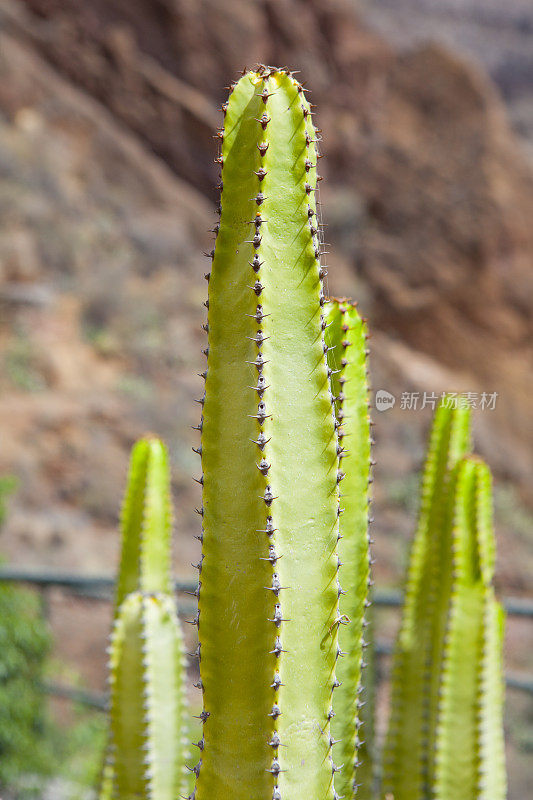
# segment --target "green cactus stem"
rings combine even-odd
[[[450,485],[450,472],[470,448],[470,413],[467,407],[454,407],[446,398],[436,410],[422,482],[419,522],[410,557],[401,626],[394,654],[391,685],[391,711],[383,761],[383,793],[392,795],[397,800],[429,800],[434,776],[433,744],[437,710],[440,672],[437,666],[442,658],[443,632],[448,607],[451,572],[451,552],[446,511]]]
[[[330,300],[326,306],[328,327],[325,336],[328,347],[328,363],[332,372],[331,379],[332,391],[336,399],[336,414],[339,425],[338,434],[340,465],[345,474],[341,489],[341,509],[338,554],[342,566],[339,577],[343,592],[339,600],[339,646],[348,656],[340,660],[337,669],[337,678],[341,684],[334,698],[335,717],[332,721],[332,736],[338,743],[337,755],[344,768],[336,779],[336,787],[341,796],[351,797],[358,782],[356,771],[361,734],[366,738],[359,712],[363,695],[362,673],[364,646],[365,617],[370,576],[370,564],[368,526],[369,508],[368,488],[370,480],[370,452],[371,444],[366,354],[367,326],[358,314],[355,304],[345,300]]]
[[[127,596],[121,605],[115,622],[110,649],[110,714],[113,768],[113,788],[111,796],[125,800],[176,800],[177,795],[185,790],[185,767],[186,749],[183,724],[185,705],[183,686],[184,665],[182,639],[174,601],[168,595],[133,592]]]
[[[115,610],[116,614],[126,596],[133,591],[172,593],[171,570],[171,527],[172,519],[170,495],[170,482],[167,452],[164,443],[154,437],[147,437],[138,441],[134,446],[131,454],[127,486],[121,513],[121,556],[116,593]]]
[[[99,793],[100,800],[165,800],[185,790],[185,749],[186,713],[182,635],[172,592],[170,572],[171,523],[170,480],[167,451],[162,442],[154,437],[147,437],[137,442],[132,451],[127,486],[121,514],[121,554],[110,656],[111,721]]]
[[[458,464],[452,508],[452,534],[453,570],[450,607],[447,623],[435,744],[436,771],[433,797],[437,800],[504,800],[506,793],[503,735],[503,718],[502,643],[504,615],[501,607],[495,598],[492,585],[495,547],[492,526],[491,478],[489,468],[481,460],[470,457]]]
[[[322,278],[316,202],[317,137],[303,89],[290,74],[269,67],[245,74],[231,90],[221,138],[221,211],[209,280],[207,364],[201,438],[203,498],[203,549],[199,587],[199,649],[204,725],[195,795],[198,800],[334,800],[330,730],[332,691],[336,683],[338,586],[337,582],[338,488],[339,475],[335,426],[325,353]]]

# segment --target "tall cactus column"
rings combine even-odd
[[[121,556],[110,650],[110,726],[99,796],[99,800],[172,800],[185,790],[185,765],[187,760],[185,674],[183,639],[170,579],[171,525],[170,477],[166,447],[152,436],[137,442],[132,452],[127,487],[121,514]]]
[[[340,529],[338,552],[341,563],[340,580],[343,592],[339,604],[339,646],[348,655],[339,662],[337,677],[341,685],[335,696],[332,732],[338,742],[336,752],[344,766],[336,781],[338,793],[349,798],[356,790],[359,782],[356,770],[360,760],[359,749],[361,738],[367,739],[364,728],[360,737],[362,721],[359,712],[365,699],[360,699],[363,691],[362,679],[365,621],[370,570],[369,536],[368,531],[369,501],[368,492],[371,462],[370,455],[371,443],[366,353],[368,332],[366,324],[359,315],[355,304],[347,300],[332,300],[327,303],[327,322],[326,341],[329,346],[328,362],[332,371],[331,378],[338,422],[339,458],[345,476],[342,486]],[[366,785],[363,791],[371,791]]]
[[[203,546],[199,587],[199,648],[204,728],[197,771],[196,800],[271,800],[332,799],[334,795],[329,722],[337,656],[338,561],[335,551],[338,532],[338,468],[335,428],[323,337],[325,326],[315,199],[317,153],[309,106],[297,81],[282,71],[263,69],[246,75],[234,86],[226,108],[220,160],[222,165],[221,210],[209,283],[206,388],[202,418]]]
[[[434,745],[435,775],[432,797],[438,800],[451,800],[459,796],[465,800],[503,800],[506,795],[506,784],[502,717],[503,705],[502,646],[504,613],[496,599],[492,583],[494,571],[495,545],[492,523],[492,498],[490,469],[479,459],[470,456],[460,462],[455,471],[456,490],[452,499],[452,528],[453,574],[439,689],[439,703]]]
[[[384,752],[384,796],[390,793],[398,800],[428,800],[433,782],[433,737],[439,692],[439,670],[435,668],[442,656],[442,637],[446,616],[451,569],[451,552],[448,539],[449,521],[446,517],[453,468],[468,451],[471,443],[469,408],[450,408],[448,402],[443,402],[436,411],[422,481],[419,520],[410,556],[401,626],[394,653],[391,686],[391,712]]]

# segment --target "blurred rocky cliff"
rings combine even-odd
[[[64,77],[105,106],[111,114],[164,161],[177,176],[210,200],[216,180],[212,132],[225,89],[244,66],[260,62],[289,65],[300,70],[318,108],[318,121],[324,131],[323,202],[328,241],[333,243],[331,285],[358,282],[358,293],[375,329],[461,374],[454,387],[499,393],[499,402],[488,427],[490,442],[499,430],[497,462],[503,473],[521,481],[532,468],[533,421],[531,413],[533,345],[533,173],[508,126],[505,110],[497,92],[482,72],[437,44],[400,54],[362,25],[349,1],[281,0],[214,2],[123,0],[25,0],[5,7],[3,28],[43,56]],[[4,102],[12,114],[23,100],[14,85],[4,90]]]

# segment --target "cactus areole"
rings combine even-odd
[[[231,89],[221,136],[221,204],[209,280],[207,365],[201,431],[203,546],[199,587],[199,650],[204,722],[195,800],[334,800],[333,763],[330,723],[339,652],[336,621],[338,613],[338,464],[336,426],[324,341],[325,321],[316,197],[317,175],[317,137],[303,89],[290,74],[267,67],[244,75]]]

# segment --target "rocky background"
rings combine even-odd
[[[227,86],[243,68],[262,61],[301,70],[323,132],[321,201],[329,254],[329,291],[357,297],[372,326],[372,384],[397,396],[394,410],[374,413],[376,436],[375,504],[376,582],[381,588],[399,585],[414,521],[417,481],[431,411],[401,409],[401,393],[456,391],[498,393],[495,410],[475,410],[476,444],[495,470],[499,552],[498,586],[503,594],[532,596],[533,342],[533,13],[527,0],[507,2],[404,0],[377,3],[342,0],[225,0],[0,0],[0,475],[15,474],[19,482],[0,541],[0,550],[13,565],[112,574],[117,556],[116,518],[131,443],[148,429],[166,438],[171,452],[176,513],[176,575],[190,577],[195,556],[196,457],[192,452],[202,360],[205,249],[209,251],[216,183],[214,130]],[[103,689],[109,607],[53,593],[48,597],[58,660],[73,667],[86,687]],[[533,703],[524,696],[509,693],[507,726],[512,800],[526,798],[528,752],[533,748]],[[532,672],[533,623],[513,620],[507,628],[508,668]],[[384,617],[380,633],[390,636],[394,623]]]

